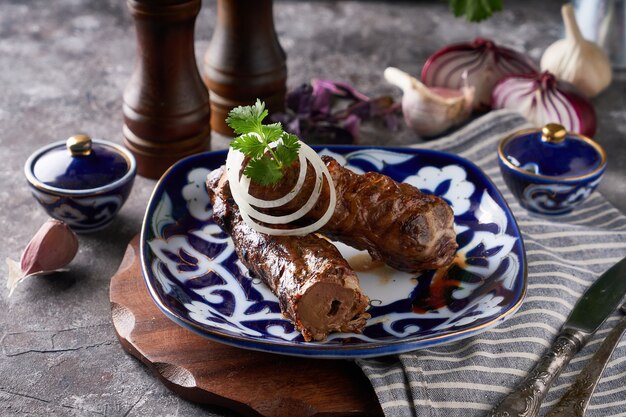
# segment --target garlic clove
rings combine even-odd
[[[6,261],[8,268],[8,272],[7,287],[9,290],[9,298],[17,286],[25,277],[22,273],[19,263],[7,257]]]
[[[65,266],[74,258],[78,250],[78,240],[76,234],[72,231],[68,225],[58,220],[50,219],[40,228],[27,245],[22,254],[20,263],[22,272],[27,275],[35,273],[35,272],[56,270]]]
[[[466,86],[459,90],[437,87],[430,88],[405,72],[393,67],[389,67],[384,72],[384,76],[387,81],[403,89],[402,108],[406,124],[420,135],[428,137],[442,133],[451,127],[467,119],[471,113],[475,92],[473,87]]]
[[[595,96],[605,89],[611,83],[612,71],[609,57],[603,49],[594,43],[583,38],[575,18],[574,10],[572,4],[565,4],[561,9],[566,31],[566,37],[555,42],[546,49],[541,60],[542,71],[550,71],[559,79],[569,82],[575,86],[587,97]]]
[[[9,271],[7,285],[10,291],[9,297],[19,282],[29,277],[43,275],[64,270],[63,268],[71,262],[75,256],[78,250],[78,240],[76,235],[67,224],[54,219],[50,219],[42,226],[29,242],[23,252],[19,263],[10,259],[6,259]]]

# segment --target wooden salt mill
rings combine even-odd
[[[225,120],[230,110],[236,106],[253,104],[257,97],[264,100],[270,113],[284,110],[287,71],[285,54],[278,40],[274,26],[272,0],[218,0],[217,21],[209,47],[205,55],[203,78],[211,94],[211,125],[214,131],[229,136],[233,136],[232,130],[226,125]]]
[[[208,150],[210,143],[210,116],[209,95],[197,68],[194,50],[194,23],[201,6],[201,0],[128,0],[127,4],[135,21],[137,41],[137,59],[134,71],[124,92],[123,101],[124,124],[123,129],[124,143],[137,159],[138,174],[156,179],[172,164],[185,156]]]

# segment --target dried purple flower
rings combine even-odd
[[[358,141],[360,126],[361,122],[368,120],[382,120],[387,128],[393,131],[397,130],[398,124],[397,116],[401,105],[388,96],[384,96],[372,99],[357,90],[348,83],[319,79],[315,79],[309,84],[303,84],[290,91],[286,98],[286,112],[272,115],[272,120],[283,124],[285,130],[299,136],[309,143],[340,144],[351,144]]]

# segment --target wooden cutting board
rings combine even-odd
[[[247,416],[283,417],[336,416],[382,416],[382,411],[370,383],[359,368],[351,361],[296,358],[241,349],[211,341],[175,324],[157,308],[147,291],[140,268],[139,240],[136,236],[129,244],[123,260],[110,285],[110,297],[114,327],[123,348],[150,368],[163,384],[186,400],[225,407]]]

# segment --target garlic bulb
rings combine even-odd
[[[405,123],[420,135],[428,137],[442,133],[451,127],[460,123],[468,118],[471,113],[475,91],[473,87],[466,86],[459,90],[437,87],[430,88],[405,72],[389,66],[384,72],[384,76],[387,81],[403,89],[402,107]]]
[[[596,44],[583,38],[576,21],[572,4],[565,4],[561,9],[566,31],[566,37],[554,43],[546,49],[541,60],[541,71],[550,71],[559,79],[569,82],[575,86],[587,97],[594,97],[610,84],[612,76],[611,65],[607,54]]]
[[[6,259],[9,270],[7,285],[11,295],[18,284],[24,279],[29,277],[43,275],[59,271],[72,261],[78,250],[78,240],[76,234],[72,231],[68,225],[58,220],[50,219],[42,226],[30,241],[24,250],[19,263],[8,258]]]

